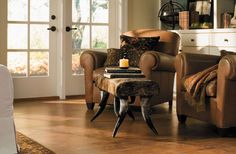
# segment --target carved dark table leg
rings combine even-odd
[[[108,97],[109,97],[109,93],[105,91],[101,91],[102,98],[100,104],[99,105],[99,109],[98,110],[91,120],[91,122],[97,118],[104,110],[107,103]]]
[[[114,111],[116,116],[118,117],[119,115],[120,103],[120,99],[119,98],[115,96],[114,99]]]
[[[151,116],[151,106],[149,102],[150,97],[141,97],[141,103],[140,101],[142,115],[145,121],[151,130],[152,130],[155,135],[159,134],[158,133],[158,132],[154,126],[151,119],[150,114]]]
[[[125,117],[128,110],[129,105],[128,98],[128,97],[126,98],[121,98],[120,101],[120,109],[119,114],[115,127],[113,131],[113,133],[112,137],[115,137],[117,132]]]
[[[118,114],[120,107],[120,99],[116,96],[115,95],[114,102],[114,111],[116,116],[118,117],[119,116],[119,112]],[[128,108],[127,114],[134,120],[135,120],[135,118],[130,108]],[[134,99],[133,101],[131,96],[131,102],[134,101]],[[130,105],[130,102],[129,103]]]

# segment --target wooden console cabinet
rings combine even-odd
[[[235,0],[212,0],[213,2],[213,28],[211,29],[197,29],[181,30],[177,29],[172,31],[174,31],[178,33],[181,37],[181,45],[180,50],[182,50],[182,52],[189,52],[194,53],[205,54],[220,55],[219,51],[223,49],[236,52],[236,28],[222,28],[221,22],[222,14],[226,12],[230,13],[234,13],[234,6]],[[165,3],[169,1],[167,0],[161,0],[159,3],[159,8]],[[159,29],[165,29],[165,25],[164,27],[159,21]],[[185,3],[187,4],[187,0]]]
[[[236,29],[208,29],[206,30],[180,30],[176,31],[181,37],[181,41],[180,50],[183,52],[187,52],[203,54],[220,55],[219,51],[224,49],[225,50],[236,52]]]

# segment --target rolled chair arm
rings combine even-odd
[[[89,50],[85,50],[87,51],[84,51],[80,57],[80,63],[83,68],[85,68],[89,67],[93,69],[93,70],[100,67],[104,67],[103,66],[107,57],[107,53],[95,51]]]
[[[175,63],[175,56],[170,55],[163,53],[162,53],[155,51],[147,51],[141,56],[139,64],[140,68],[150,69],[154,71],[164,71],[175,72],[174,61]]]
[[[236,55],[228,55],[226,56],[225,56],[220,60],[219,65],[219,70],[220,74],[225,76],[226,79],[231,80],[236,80]]]
[[[236,103],[235,105],[236,99],[235,93],[236,89],[236,55],[227,55],[222,58],[219,63],[218,69],[217,86],[217,106],[216,119],[217,119],[216,123],[217,127],[224,128],[232,127],[232,123],[236,124],[235,123],[236,121],[234,117],[235,113]]]
[[[85,82],[85,99],[87,104],[93,103],[93,72],[96,68],[103,67],[105,61],[107,56],[106,55],[108,54],[101,52],[89,50],[85,51],[84,51],[80,57],[80,63],[83,68],[84,68]]]
[[[205,69],[218,63],[221,57],[219,56],[212,55],[200,54],[185,53],[181,53],[177,55],[175,61],[175,68],[177,72],[183,76],[190,75],[196,73]]]

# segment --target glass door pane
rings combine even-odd
[[[30,0],[30,21],[49,21],[49,0]]]
[[[8,0],[8,21],[27,21],[28,19],[28,0]]]
[[[49,71],[49,56],[48,52],[30,52],[30,76],[47,76]]]
[[[106,49],[108,46],[108,26],[92,26],[92,48],[97,49]]]
[[[49,26],[49,24],[31,24],[30,27],[30,49],[49,49],[49,31],[47,31],[47,29]]]
[[[8,26],[8,46],[7,44],[8,49],[27,49],[28,47],[28,29],[27,24],[13,24],[9,23]]]
[[[87,25],[80,25],[82,26],[74,25],[76,26],[72,26],[78,29],[74,31],[72,31],[73,50],[74,49],[89,49],[90,47],[90,27]]]
[[[9,71],[11,72],[13,76],[26,76],[27,74],[27,52],[11,52],[9,51],[7,55],[7,63]]]
[[[108,16],[109,18],[108,13],[109,1],[107,0],[93,0],[92,3],[92,22],[95,23],[108,23]]]
[[[79,22],[86,23],[90,21],[90,0],[72,0],[72,22]]]

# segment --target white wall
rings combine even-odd
[[[157,16],[158,12],[158,6],[159,0],[128,0],[128,30],[130,30],[142,28],[157,28],[157,24],[158,20],[159,20]]]

